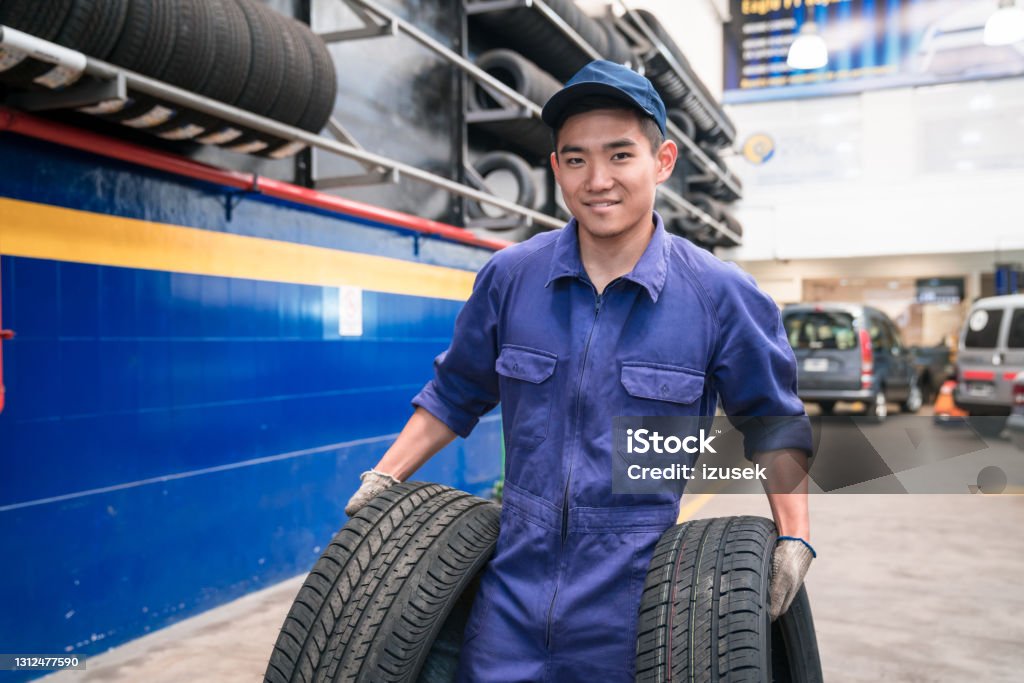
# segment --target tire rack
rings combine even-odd
[[[465,14],[470,14],[526,7],[532,7],[542,16],[553,23],[568,39],[593,60],[603,57],[591,46],[542,0],[465,0]],[[669,50],[659,41],[643,20],[623,5],[624,10],[644,31],[644,35],[639,36],[620,18],[616,18],[616,23],[628,40],[634,44],[630,46],[635,52],[642,53],[657,49],[664,55],[672,67],[686,83],[690,83],[690,78],[676,61]],[[709,175],[720,180],[738,196],[742,196],[742,189],[688,137],[672,121],[667,121],[668,132],[685,147],[696,162]],[[658,196],[675,209],[697,219],[738,244],[742,244],[742,239],[722,223],[714,219],[673,190],[663,186],[658,191]],[[522,109],[509,107],[485,112],[466,112],[467,123],[483,120],[502,120],[524,116]],[[717,106],[714,102],[704,103],[711,115],[717,117]],[[500,84],[500,93],[508,95],[508,88]],[[362,4],[371,0],[350,0]],[[494,88],[484,88],[490,92]],[[488,81],[486,85],[495,86]]]
[[[327,129],[338,139],[333,139],[279,122],[143,75],[0,24],[0,46],[28,53],[30,57],[55,65],[54,69],[72,73],[74,82],[59,90],[16,93],[8,97],[8,105],[29,111],[81,108],[113,100],[125,100],[134,92],[145,94],[222,120],[353,160],[364,167],[364,174],[321,180],[320,188],[397,181],[401,175],[448,191],[466,200],[473,200],[499,208],[517,216],[519,225],[539,225],[555,229],[564,226],[564,220],[510,202],[482,189],[482,179],[470,169],[466,169],[465,178],[476,187],[452,180],[366,150],[332,117]],[[516,111],[518,116],[540,117],[541,108],[479,68],[463,55],[457,54],[409,23],[370,0],[340,0],[356,13],[365,26],[359,29],[328,33],[321,36],[327,42],[373,37],[403,33],[452,63],[510,104],[509,111]],[[523,6],[534,7],[591,57],[600,55],[541,0],[469,0],[466,11],[494,11]],[[739,243],[737,235],[673,191],[662,187],[658,195],[675,207]],[[690,140],[670,122],[669,129],[707,170],[728,184],[732,181]],[[677,66],[669,54],[670,63]]]
[[[702,99],[700,89],[691,86],[692,80],[689,75],[676,59],[671,50],[662,43],[639,14],[626,6],[624,0],[615,0],[624,12],[622,16],[615,18],[615,23],[622,33],[634,42],[633,48],[642,53],[660,52],[680,80],[687,84],[694,95]],[[671,133],[683,143],[693,160],[709,174],[719,180],[738,197],[742,197],[744,191],[729,174],[725,172],[701,150],[697,144],[683,133],[676,124],[669,121],[667,125]],[[716,102],[702,102],[710,116],[721,122]],[[633,26],[639,27],[640,32],[634,31]]]
[[[357,145],[338,123],[328,127],[345,140],[335,140],[279,122],[134,72],[0,24],[0,46],[26,52],[32,57],[55,65],[56,69],[63,69],[79,74],[77,81],[58,91],[39,91],[16,93],[9,97],[8,104],[16,108],[31,111],[80,108],[111,100],[124,100],[134,91],[161,99],[178,106],[216,117],[225,121],[356,161],[370,171],[354,178],[351,182],[380,182],[381,177],[393,181],[400,176],[406,176],[470,199],[498,207],[541,225],[553,228],[563,227],[563,221],[438,175],[368,151]]]

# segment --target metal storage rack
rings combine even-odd
[[[464,173],[460,180],[453,180],[366,150],[345,129],[342,122],[332,117],[327,128],[334,139],[285,124],[154,79],[8,27],[0,25],[0,47],[21,51],[71,75],[75,82],[59,90],[15,93],[7,99],[10,106],[30,111],[83,108],[105,102],[128,99],[132,93],[140,93],[241,126],[355,161],[363,167],[364,173],[319,180],[314,187],[325,189],[363,184],[394,183],[402,176],[435,186],[462,198],[493,206],[515,215],[520,224],[561,228],[564,220],[507,201],[485,191],[482,179],[462,161]],[[327,42],[404,34],[447,60],[509,105],[497,115],[540,118],[541,107],[477,67],[462,54],[457,53],[372,0],[342,0],[362,22],[361,28],[325,33],[321,37]],[[470,0],[464,5],[467,14],[521,7],[533,7],[592,59],[601,56],[542,0]],[[658,195],[675,208],[739,242],[739,236],[676,193],[663,186]],[[671,122],[668,130],[706,170],[728,184],[733,181]],[[662,51],[667,49],[654,41],[650,43]]]
[[[622,0],[616,0],[623,11],[622,16],[616,18],[616,22],[621,32],[632,40],[634,49],[647,57],[652,53],[659,53],[669,64],[675,73],[702,102],[707,114],[723,126],[717,105],[713,102],[705,102],[701,89],[695,86],[687,70],[680,65],[670,49],[662,43],[640,15],[626,6]],[[738,196],[742,196],[742,188],[712,160],[708,157],[700,147],[686,136],[675,124],[669,121],[667,126],[674,137],[682,143],[705,172],[716,178]],[[640,28],[639,33],[633,26]]]

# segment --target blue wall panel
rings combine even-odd
[[[343,505],[358,483],[358,474],[376,463],[412,411],[408,401],[432,374],[432,358],[447,346],[461,302],[365,291],[362,337],[338,335],[338,290],[334,288],[1,256],[3,324],[18,334],[3,345],[7,405],[0,417],[0,537],[14,550],[0,569],[0,639],[6,651],[92,654],[309,569],[344,520]],[[242,200],[228,221],[222,201],[228,190],[5,135],[0,140],[5,161],[20,173],[0,173],[0,196],[92,211],[476,270],[491,253],[257,196]],[[416,476],[485,495],[500,474],[501,428],[497,413],[489,415],[468,440],[459,440],[429,462]]]

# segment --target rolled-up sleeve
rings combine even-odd
[[[422,407],[443,422],[459,436],[467,437],[481,417],[495,407],[499,401],[498,378],[496,371],[499,283],[497,258],[493,258],[478,272],[471,295],[457,317],[450,347],[434,359],[435,375],[412,400],[413,406]]]
[[[726,414],[743,434],[745,455],[749,460],[758,452],[789,448],[804,450],[809,456],[813,453],[811,427],[802,403],[797,394],[797,366],[795,357],[786,337],[778,308],[769,296],[758,289],[752,277],[733,266],[721,286],[716,307],[720,329],[719,339],[711,363],[712,377]]]

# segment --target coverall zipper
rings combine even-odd
[[[560,542],[558,557],[558,566],[555,587],[549,607],[547,619],[545,646],[550,647],[553,612],[557,597],[561,572],[562,552],[567,535],[567,529],[569,506],[569,495],[574,459],[570,451],[570,463],[563,494],[563,499]],[[576,398],[576,413],[575,428],[579,423],[580,399],[582,392],[582,386],[585,374],[590,345],[600,312],[604,294],[598,294],[593,284],[587,281],[595,294],[595,310],[594,319],[585,344],[584,352]],[[605,286],[605,292],[619,279],[617,279]]]

